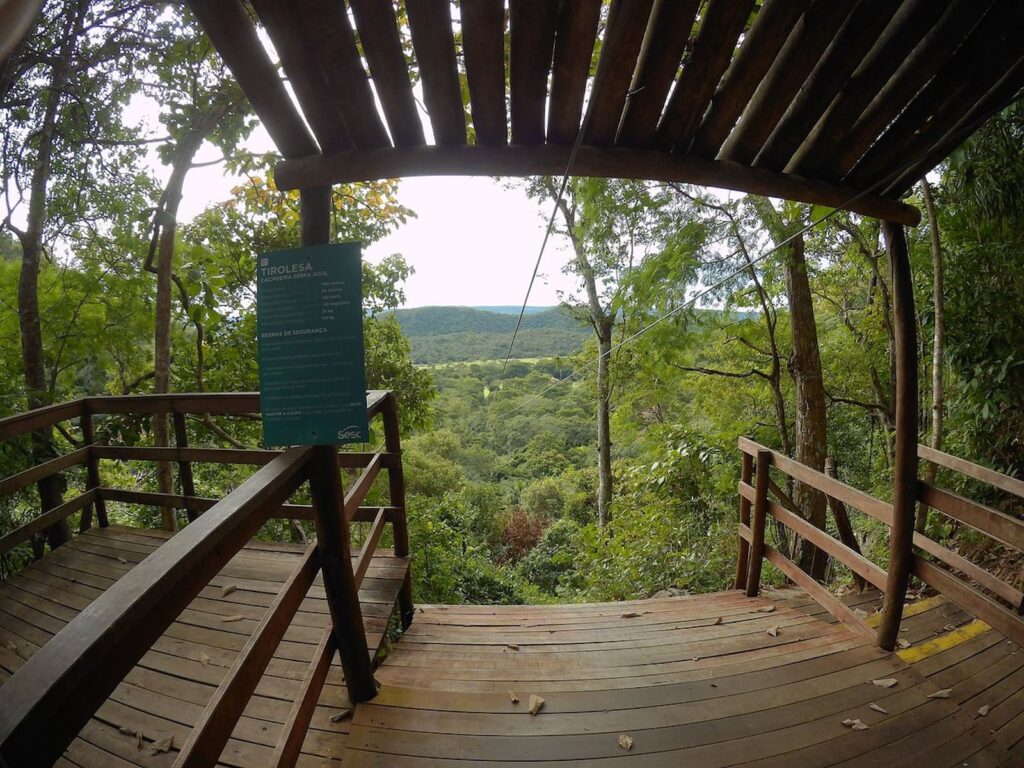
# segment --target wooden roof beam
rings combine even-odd
[[[846,183],[861,186],[880,176],[893,165],[898,155],[909,145],[922,140],[929,135],[939,140],[938,126],[950,124],[942,115],[950,110],[960,112],[969,93],[977,90],[980,85],[987,91],[1011,68],[1020,54],[1013,44],[1024,31],[1024,4],[1016,0],[999,0],[941,69],[904,110],[845,177]]]
[[[322,97],[331,100],[342,116],[348,132],[357,148],[377,148],[391,145],[373,97],[368,77],[357,48],[352,25],[344,5],[336,0],[292,0],[306,44],[314,53],[324,73],[328,90]]]
[[[766,74],[808,5],[809,0],[765,0],[753,24],[715,94],[704,118],[697,131],[690,151],[700,156],[715,157],[725,139]]]
[[[547,141],[556,144],[573,144],[579,129],[587,80],[592,62],[601,9],[601,0],[577,0],[573,2],[561,3],[556,28],[552,72],[552,78],[547,127]]]
[[[684,65],[657,129],[655,143],[660,149],[686,151],[721,78],[729,65],[737,41],[754,6],[754,0],[709,0],[703,12],[692,54]]]
[[[272,0],[251,0],[253,5],[281,60],[282,65],[301,108],[323,151],[329,153],[350,149],[354,146],[345,124],[343,116],[332,99],[328,98],[330,91],[327,79],[320,65],[319,59],[307,42],[301,26],[301,16],[288,5]]]
[[[627,93],[636,68],[636,64],[650,19],[653,0],[613,0],[610,8],[607,26],[585,120],[585,143],[596,146],[614,144],[627,98]]]
[[[755,165],[781,171],[861,62],[898,9],[901,0],[862,0],[852,12],[814,71],[797,94],[757,156]]]
[[[491,145],[507,143],[507,120],[505,96],[505,14],[502,0],[474,0],[461,5],[462,38],[473,125],[477,143]]]
[[[667,96],[678,71],[695,22],[700,0],[660,0],[655,5],[645,40],[639,56],[634,81],[630,86],[631,95],[628,100],[617,140],[619,145],[640,147],[650,145],[654,138],[658,122],[665,104]]]
[[[424,130],[414,99],[407,65],[399,33],[396,16],[390,4],[381,3],[376,0],[349,0],[361,44],[395,146],[412,146],[425,144]]]
[[[894,75],[878,92],[856,122],[848,130],[847,137],[822,167],[822,175],[831,179],[841,179],[899,113],[927,83],[965,39],[991,4],[993,0],[973,0],[969,3],[954,3],[916,48],[908,54]]]
[[[541,144],[545,137],[544,118],[548,76],[551,66],[556,27],[558,3],[547,0],[510,0],[510,97],[512,142],[516,144]]]
[[[811,181],[798,177],[730,162],[657,151],[612,147],[580,146],[572,171],[579,176],[646,179],[709,186],[827,206],[842,207],[858,213],[912,226],[920,221],[920,213],[914,208],[895,200],[864,194],[845,186]],[[570,153],[571,146],[549,144],[531,147],[516,146],[490,147],[481,146],[431,147],[355,151],[283,161],[276,166],[275,179],[279,188],[286,189],[411,176],[446,175],[523,176],[563,174]]]
[[[188,0],[188,5],[237,81],[276,145],[285,157],[301,157],[316,153],[318,147],[286,91],[276,68],[271,62],[246,11],[239,0]]]
[[[406,0],[405,4],[411,29],[413,46],[418,63],[426,108],[433,128],[436,142],[440,145],[464,145],[467,139],[466,117],[462,101],[449,0]]]
[[[822,56],[855,5],[855,0],[812,0],[811,5],[791,32],[779,53],[745,109],[739,123],[725,141],[718,155],[722,159],[751,164],[790,104]]]
[[[877,93],[879,84],[888,80],[909,51],[924,37],[941,15],[946,4],[927,0],[905,0],[891,22],[882,33],[871,50],[854,72],[839,94],[788,162],[785,171],[815,178],[819,170],[844,139],[848,131]]]

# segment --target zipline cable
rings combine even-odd
[[[553,228],[559,205],[562,201],[576,156],[582,143],[590,118],[590,110],[588,109],[578,131],[568,159],[558,192],[554,199],[553,207],[546,227],[544,236],[533,270],[517,321],[502,367],[497,385],[500,389],[523,319],[530,295],[537,276],[542,259]]]

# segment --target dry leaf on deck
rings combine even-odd
[[[990,710],[990,705],[982,705],[977,711],[978,717],[986,717]]]
[[[884,678],[882,679],[875,679],[871,681],[876,687],[888,689],[893,687],[898,684],[898,680],[894,678]]]
[[[629,751],[633,744],[633,738],[626,734],[620,734],[618,738],[618,746],[624,750]]]
[[[628,613],[624,613],[620,616],[623,618],[635,618],[641,616],[641,614],[637,612],[626,612]]]
[[[888,715],[889,713],[888,711],[876,703],[872,702],[868,705],[871,710],[878,712],[882,714]]]
[[[869,617],[869,613],[859,608],[853,608],[853,612],[858,618],[865,619]]]
[[[518,644],[512,643],[506,643],[506,648],[512,650],[519,650],[520,646]]]
[[[712,624],[714,626],[721,625],[723,622],[723,618],[721,617],[717,617]]]
[[[143,734],[141,730],[137,730],[135,735],[136,737],[136,750],[141,751],[144,745],[143,740]]]
[[[935,699],[948,699],[951,695],[952,689],[946,688],[948,689],[942,689],[933,693],[927,695],[926,698]]]
[[[351,716],[353,710],[349,709],[345,709],[341,711],[330,716],[330,723],[337,723]]]
[[[777,637],[779,633],[779,625],[775,625],[766,631],[771,637]]]
[[[122,557],[118,556],[117,559],[120,563],[124,564],[128,564],[128,560]]]
[[[244,619],[244,615],[236,614],[235,615],[227,616],[222,618],[222,622],[227,623],[240,621]]]
[[[204,652],[200,651],[199,656],[199,660],[202,666],[206,667],[211,660],[211,657]]]
[[[763,613],[770,613],[776,610],[776,605],[767,605],[758,608],[756,612]]]
[[[12,641],[9,640],[5,642],[5,646],[10,650],[14,652],[17,652],[17,645]]]
[[[154,743],[150,751],[151,756],[160,753],[169,752],[173,744],[173,735],[171,735],[154,742]]]
[[[906,649],[911,647],[911,643],[903,638],[897,640],[897,647],[900,649]]]
[[[842,722],[843,725],[852,729],[853,730],[865,730],[869,727],[865,724],[859,719],[844,719]]]
[[[509,700],[510,698],[511,703],[515,704],[519,703],[519,699],[517,695],[510,689],[508,692]]]
[[[233,584],[223,586],[221,593],[221,599],[225,598],[231,594],[237,589],[237,585]]]
[[[546,700],[536,695],[531,694],[529,701],[529,713],[534,716],[537,715],[544,705]]]

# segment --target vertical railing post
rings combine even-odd
[[[192,499],[196,494],[192,466],[190,461],[181,458],[180,450],[188,447],[187,431],[185,414],[174,410],[173,421],[176,447],[179,451],[178,470],[182,493],[185,498],[185,507],[187,517],[190,523],[195,520],[199,512],[192,507]]]
[[[852,527],[846,507],[840,500],[827,496],[828,505],[832,512],[840,539],[846,546],[858,554],[861,554],[860,546]],[[825,464],[825,474],[830,477],[837,478],[837,466],[833,457],[826,457]],[[867,584],[863,577],[853,572],[853,581],[858,590],[862,592],[866,588]]]
[[[344,498],[337,448],[333,445],[314,445],[309,467],[309,478],[324,586],[335,637],[350,699],[353,704],[373,698],[377,692],[351,560],[349,530],[344,508]],[[329,243],[332,202],[332,189],[328,186],[300,189],[300,227],[301,243],[305,246]]]
[[[745,589],[749,563],[749,543],[741,536],[739,540],[739,550],[736,575],[734,583],[734,589]],[[748,452],[742,451],[741,482],[749,485],[752,479],[753,467],[753,458]],[[751,505],[749,500],[741,494],[739,502],[739,514],[740,524],[750,527],[751,519]]]
[[[350,699],[355,703],[373,698],[377,692],[351,560],[348,524],[344,512],[344,499],[337,449],[332,445],[313,446],[313,453],[309,466],[309,477],[325,592]]]
[[[914,521],[918,474],[917,439],[918,399],[917,342],[912,277],[905,234],[902,225],[884,221],[882,227],[889,258],[895,339],[895,433],[892,512],[893,516],[890,544],[890,560],[883,605],[876,642],[882,649],[893,650],[897,643],[904,603],[912,569]]]
[[[764,554],[766,521],[768,504],[769,470],[771,459],[771,451],[758,449],[756,458],[755,479],[755,498],[753,506],[753,518],[751,522],[752,539],[750,545],[746,586],[746,595],[751,598],[759,594],[761,573]]]
[[[404,473],[401,458],[400,432],[397,411],[397,404],[394,392],[389,392],[382,414],[385,434],[385,446],[393,461],[388,469],[389,489],[391,505],[396,508],[393,526],[395,556],[407,557],[410,551],[405,496]],[[412,621],[414,613],[410,569],[407,570],[405,580],[398,596],[400,616],[403,628],[408,628]]]
[[[82,400],[82,413],[80,418],[84,444],[89,448],[86,464],[87,470],[87,490],[96,490],[93,503],[89,505],[83,510],[80,521],[79,532],[84,531],[91,527],[93,509],[95,508],[97,518],[100,528],[108,527],[108,518],[104,500],[98,490],[101,485],[99,471],[98,460],[91,446],[95,442],[93,416],[88,398]]]

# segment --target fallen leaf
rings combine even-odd
[[[952,689],[946,688],[948,689],[942,689],[933,693],[927,695],[926,698],[933,699],[948,699],[951,695]]]
[[[223,586],[221,593],[221,599],[225,598],[231,594],[237,589],[237,585],[233,584]]]
[[[894,678],[885,678],[883,679],[875,679],[871,681],[876,687],[888,689],[893,687],[898,684],[898,680]]]
[[[771,637],[777,637],[779,633],[779,625],[775,625],[766,631]]]
[[[199,660],[202,666],[206,667],[211,660],[211,657],[204,652],[200,651]]]
[[[986,717],[990,710],[990,705],[984,705],[978,708],[977,713],[979,717]]]
[[[17,652],[17,645],[12,641],[9,640],[5,642],[5,647],[14,652]]]
[[[140,751],[144,748],[143,734],[141,730],[138,730],[135,735],[136,735],[136,750]]]
[[[349,709],[345,709],[341,711],[330,716],[330,723],[337,723],[351,716],[353,710]]]
[[[161,753],[169,752],[173,744],[173,735],[170,735],[154,743],[150,751],[150,755],[154,755]]]
[[[536,695],[531,694],[529,701],[529,713],[533,716],[537,715],[545,704],[545,699]]]
[[[691,658],[692,663],[693,662],[696,662],[700,660],[700,658],[699,656],[695,656]]]
[[[642,615],[637,612],[629,612],[621,614],[621,617],[626,619],[639,617]]]
[[[872,702],[868,705],[871,710],[878,712],[882,714],[888,715],[889,713],[888,711],[876,703]]]
[[[127,726],[122,725],[118,727],[119,733],[126,735],[134,736],[136,733],[135,729],[133,729]]]
[[[510,698],[511,703],[515,704],[519,703],[519,699],[517,695],[510,689],[508,692],[509,700]]]
[[[911,647],[911,643],[904,639],[898,639],[897,643],[897,647],[901,649],[906,649]]]
[[[942,631],[947,632],[951,632],[955,630],[957,625],[950,623],[948,624],[947,624],[942,627]]]
[[[228,616],[222,618],[223,623],[235,622],[243,620],[245,616],[238,614],[234,615]]]
[[[854,608],[853,611],[855,615],[862,619],[868,618],[870,614],[862,609],[858,608]]]
[[[631,736],[624,734],[620,734],[618,738],[618,746],[624,750],[629,751],[633,744],[633,739]]]
[[[515,650],[519,650],[520,648],[521,647],[517,644],[511,643],[507,643],[506,646],[507,649]]]
[[[756,610],[756,612],[763,613],[773,613],[776,609],[776,605],[767,605],[761,607]]]
[[[852,729],[853,730],[865,730],[869,727],[865,724],[859,719],[844,719],[842,722],[843,725]]]
[[[122,557],[118,556],[116,559],[121,563],[123,564],[127,564],[128,560]]]
[[[713,626],[722,624],[723,622],[723,618],[718,616],[712,624]]]

